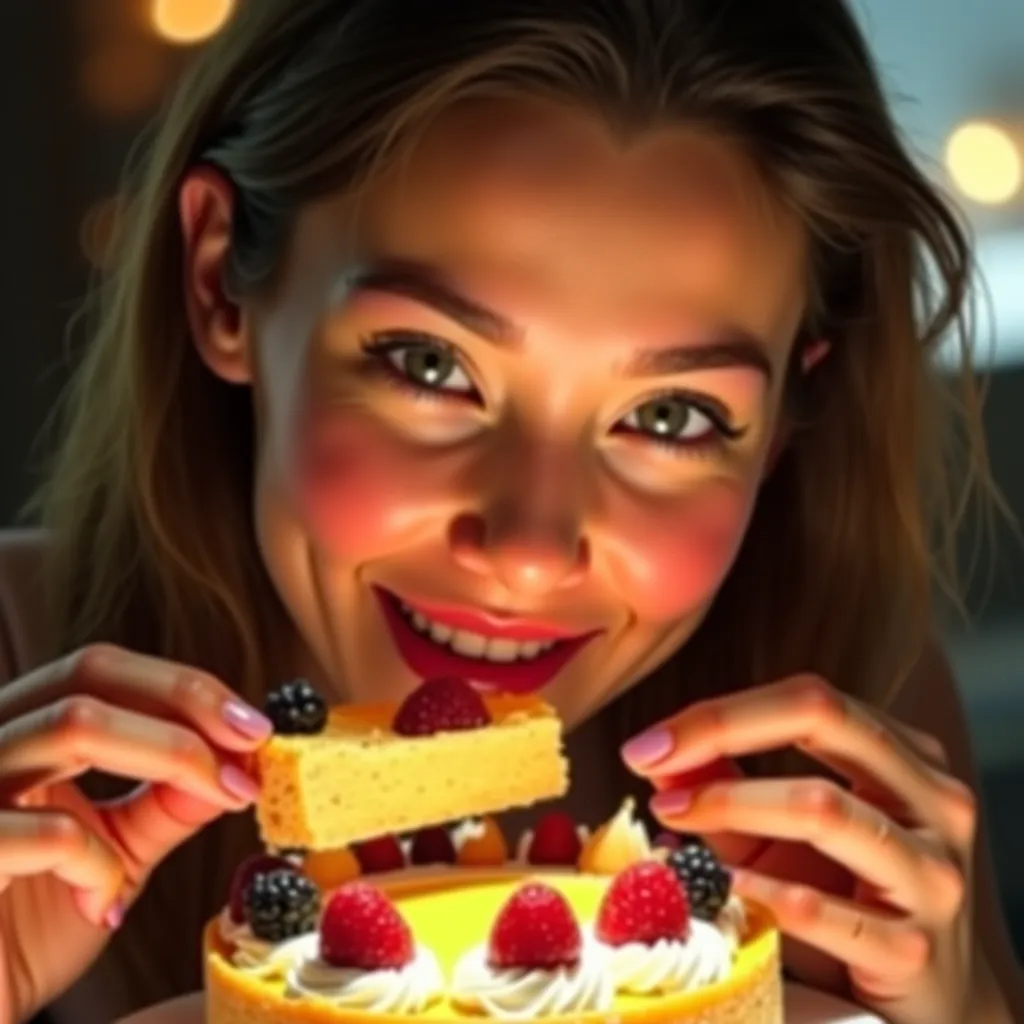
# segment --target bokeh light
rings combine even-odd
[[[227,22],[233,13],[236,5],[235,0],[152,0],[151,22],[156,32],[166,41],[179,45],[192,45],[205,41],[217,33]]]
[[[1024,186],[1024,157],[1010,133],[996,124],[976,120],[960,126],[949,138],[946,149],[946,164],[954,184],[969,200],[988,205],[1000,205],[1009,202]]]

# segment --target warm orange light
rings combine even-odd
[[[160,98],[168,78],[166,51],[155,43],[137,39],[111,40],[96,48],[85,60],[82,67],[82,90],[87,103],[102,113],[109,116],[129,116],[141,113],[152,107]]]
[[[236,5],[235,0],[151,0],[151,21],[156,32],[168,42],[181,45],[190,45],[202,42],[216,34],[226,23],[233,13]]]
[[[976,121],[963,124],[950,136],[946,149],[946,164],[953,182],[966,197],[976,202],[991,205],[1001,205],[1011,200],[1024,186],[1024,156],[1011,134],[1000,126],[988,122]]]

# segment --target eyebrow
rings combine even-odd
[[[437,312],[474,334],[498,346],[514,348],[522,344],[523,330],[502,314],[483,305],[458,291],[435,270],[421,264],[398,262],[378,265],[359,271],[350,283],[354,292],[380,292],[408,298]],[[751,368],[761,373],[770,384],[773,376],[773,365],[766,346],[757,336],[737,327],[717,331],[708,341],[693,344],[654,348],[635,353],[623,369],[628,376],[649,376],[678,374],[703,370],[738,367]]]

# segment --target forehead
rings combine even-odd
[[[373,182],[360,202],[353,237],[351,202],[339,196],[300,221],[296,252],[301,260],[304,241],[322,253],[333,248],[340,261],[394,259],[433,266],[515,300],[528,295],[561,308],[613,317],[638,309],[724,321],[769,337],[790,337],[802,316],[806,290],[806,236],[798,221],[771,196],[752,159],[740,145],[692,126],[660,127],[625,138],[614,134],[603,120],[584,111],[546,101],[490,100],[463,104],[440,116],[399,163]],[[349,238],[346,254],[323,235]]]

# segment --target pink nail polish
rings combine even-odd
[[[227,764],[221,768],[219,776],[221,784],[229,794],[248,803],[254,802],[259,792],[259,786],[256,781],[235,765]]]
[[[650,767],[664,758],[673,750],[673,736],[668,730],[659,728],[650,731],[628,741],[622,748],[621,753],[623,758],[630,767],[638,770]]]
[[[118,929],[123,922],[125,910],[122,902],[118,900],[108,908],[104,916],[103,921],[106,927],[113,931]]]
[[[670,790],[655,794],[651,801],[651,808],[655,815],[672,817],[685,813],[693,803],[693,795],[691,791],[685,790]]]
[[[269,719],[252,707],[237,701],[229,701],[223,706],[222,716],[229,725],[247,738],[262,739],[270,735],[273,730],[273,726]]]

